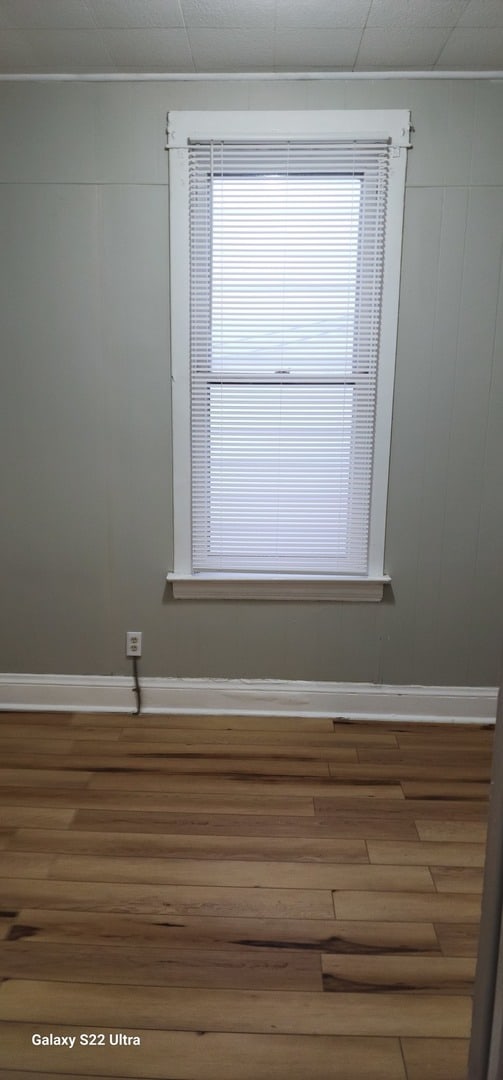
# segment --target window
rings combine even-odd
[[[348,599],[380,599],[385,578],[383,566],[385,513],[392,399],[408,113],[177,113],[169,116],[175,538],[174,595],[344,597]]]

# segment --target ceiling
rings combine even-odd
[[[408,71],[503,70],[503,0],[0,0],[0,72],[4,74],[25,73],[196,73],[237,72]]]

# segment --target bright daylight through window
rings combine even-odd
[[[296,595],[378,599],[382,595],[385,516],[405,165],[410,120],[407,113],[328,113],[170,114],[168,144],[170,155],[175,550],[174,587],[177,595]]]

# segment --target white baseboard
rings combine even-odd
[[[453,723],[495,723],[497,691],[494,687],[436,687],[249,679],[141,678],[142,713],[172,713],[332,717],[380,720],[402,720]],[[136,704],[132,679],[119,676],[41,675],[0,673],[0,711],[135,712]]]

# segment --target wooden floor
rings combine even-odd
[[[0,715],[0,956],[0,1080],[122,1077],[170,1080],[465,1080],[483,867],[492,731],[480,728],[299,719],[11,714]]]

